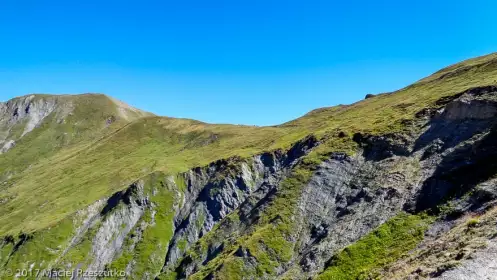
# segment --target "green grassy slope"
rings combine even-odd
[[[334,256],[330,263],[329,268],[317,277],[316,280],[351,279],[374,279],[374,269],[385,265],[394,261],[410,250],[414,249],[415,247],[423,238],[424,233],[430,221],[430,217],[422,215],[410,215],[405,213],[401,213],[362,238],[357,242],[349,246]]]
[[[223,158],[237,155],[243,157],[269,150],[286,147],[309,134],[314,134],[321,139],[326,139],[325,144],[318,149],[353,152],[355,147],[351,137],[356,132],[380,134],[404,129],[402,122],[413,118],[415,113],[424,108],[433,106],[436,99],[461,92],[471,87],[496,84],[497,72],[497,55],[494,54],[466,61],[437,72],[432,76],[394,93],[380,95],[351,105],[319,109],[293,121],[275,127],[261,127],[207,124],[191,120],[149,116],[144,113],[129,113],[132,117],[120,119],[107,127],[105,120],[111,115],[119,115],[121,106],[108,97],[95,95],[63,97],[78,99],[74,107],[75,113],[67,118],[65,124],[58,124],[49,116],[42,125],[20,140],[15,148],[0,157],[0,173],[5,174],[5,170],[16,170],[0,182],[0,234],[16,234],[20,231],[35,231],[56,223],[69,214],[124,187],[132,181],[154,171],[161,171],[167,174],[173,174]],[[78,136],[65,141],[59,139],[65,133]]]
[[[152,115],[152,114],[135,109],[102,94],[60,95],[54,95],[36,94],[30,99],[31,103],[46,102],[55,102],[55,110],[45,118],[39,127],[21,137],[21,135],[28,119],[23,119],[11,127],[6,123],[0,124],[0,131],[7,132],[8,138],[16,141],[16,148],[0,157],[0,166],[5,168],[0,176],[9,173],[15,173],[26,168],[40,159],[54,154],[62,148],[72,146],[81,142],[96,140],[112,132],[126,124],[139,118]],[[13,104],[29,96],[24,96],[8,101]],[[17,108],[21,111],[25,108]]]

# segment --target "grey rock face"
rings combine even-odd
[[[464,262],[458,267],[452,270],[446,272],[441,276],[433,279],[454,280],[478,280],[480,279],[493,280],[497,279],[497,245],[494,240],[488,243],[488,247],[477,253],[475,255],[473,258]]]
[[[42,121],[56,109],[57,102],[55,98],[50,98],[36,99],[34,95],[30,95],[10,100],[8,103],[0,103],[0,146],[3,142],[3,146],[0,150],[0,154],[6,152],[14,146],[15,141],[21,138],[38,126]],[[23,126],[22,132],[19,138],[13,139],[12,131],[13,127],[19,125]]]
[[[111,213],[106,215],[93,240],[91,253],[93,256],[93,262],[88,266],[87,271],[102,271],[105,265],[111,263],[114,258],[120,251],[123,245],[125,239],[144,213],[144,208],[149,204],[143,193],[143,185],[139,182],[131,186],[119,199],[124,200],[127,202],[118,206],[116,209],[112,209]],[[105,215],[106,208],[102,210]]]
[[[76,215],[77,218],[83,220],[80,222],[75,220],[74,222],[81,225],[75,231],[74,235],[67,246],[53,263],[53,265],[58,266],[65,263],[66,268],[77,270],[83,268],[83,263],[68,263],[63,261],[65,255],[72,249],[77,246],[82,239],[88,236],[90,229],[94,229],[96,232],[91,241],[91,249],[87,258],[91,262],[84,267],[86,272],[96,272],[105,270],[105,266],[111,263],[120,254],[125,240],[143,215],[146,208],[152,207],[143,191],[143,182],[136,182],[125,190],[115,194],[107,200],[100,200],[90,206]],[[72,279],[79,279],[75,272]],[[97,278],[85,277],[83,279],[95,279]]]
[[[485,199],[472,199],[461,211],[477,208],[482,203],[495,197],[494,186],[486,180],[497,173],[495,158],[497,138],[493,125],[497,111],[497,89],[484,88],[479,90],[471,90],[446,103],[445,107],[428,122],[425,129],[418,138],[414,136],[405,137],[393,135],[381,136],[369,136],[357,135],[353,138],[363,146],[363,154],[352,158],[337,153],[322,164],[309,182],[300,201],[301,221],[302,228],[299,233],[299,251],[292,271],[301,271],[299,279],[305,279],[323,270],[325,263],[340,249],[352,243],[404,209],[412,209],[410,205],[417,204],[416,211],[436,206],[447,196],[458,193],[463,194],[483,181],[476,190],[476,195]]]
[[[366,162],[360,157],[352,158],[343,155],[337,154],[321,165],[307,186],[300,202],[301,229],[299,233],[299,242],[300,246],[297,259],[299,269],[303,269],[303,274],[311,276],[323,269],[326,261],[330,259],[338,250],[350,244],[398,213],[418,176],[414,174],[417,169],[411,168],[405,158],[396,158],[389,161],[376,163]],[[401,163],[407,168],[401,172],[392,172],[392,167]]]
[[[497,89],[496,87],[485,87],[483,88],[478,88],[469,90],[445,106],[445,108],[440,112],[438,117],[447,120],[466,120],[471,119],[475,120],[484,119],[489,119],[495,117],[497,114],[497,96],[495,96]]]
[[[4,142],[2,148],[0,148],[0,154],[4,153],[11,149],[15,146],[15,141],[13,140],[8,140]]]
[[[167,255],[165,265],[165,270],[174,268],[187,249],[207,233],[226,216],[238,208],[245,208],[241,211],[248,211],[254,208],[247,199],[257,197],[263,199],[270,189],[274,189],[299,158],[306,154],[317,144],[313,137],[298,143],[285,154],[281,153],[272,154],[268,153],[253,157],[249,162],[239,162],[234,169],[226,169],[224,160],[217,162],[209,166],[206,170],[196,169],[185,174],[185,181],[188,187],[185,196],[185,202],[175,220],[176,230]],[[199,264],[191,263],[181,269],[192,273],[194,266]],[[212,256],[205,255],[202,260]]]
[[[438,111],[434,113],[433,118],[428,121],[429,127],[424,132],[416,141],[415,146],[415,150],[421,149],[425,147],[430,143],[437,141],[442,144],[440,151],[451,148],[464,141],[468,140],[472,137],[488,129],[495,121],[495,117],[497,113],[497,88],[491,87],[483,87],[469,90],[461,94],[456,98],[448,102]]]

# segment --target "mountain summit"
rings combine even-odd
[[[69,142],[86,139],[83,134],[90,132],[93,134],[115,122],[121,125],[152,114],[133,108],[122,102],[102,94],[59,95],[33,94],[12,99],[4,103],[0,103],[0,144],[4,144],[0,151],[3,153],[11,148],[25,136],[36,128],[44,125],[49,130],[54,130],[55,135],[60,137],[65,134],[65,142]],[[70,135],[67,131],[72,130]]]
[[[354,104],[317,109],[299,118],[277,126],[263,127],[209,124],[198,121],[155,116],[102,94],[62,95],[28,95],[0,103],[0,234],[0,277],[7,279],[11,271],[64,271],[69,270],[117,272],[122,279],[408,279],[447,277],[452,280],[473,270],[481,279],[494,275],[487,267],[497,265],[491,256],[497,247],[495,223],[497,198],[496,178],[497,54],[490,54],[453,65],[398,91],[371,96]]]

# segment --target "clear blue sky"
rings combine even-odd
[[[350,103],[362,99],[365,94],[396,90],[448,65],[467,58],[497,51],[497,1],[491,0],[353,1],[294,1],[246,0],[208,1],[134,1],[92,0],[80,1],[0,0],[0,101],[31,93],[69,93],[100,92],[108,94],[135,106],[161,115],[192,118],[208,122],[265,125],[277,124],[293,119],[315,108]]]

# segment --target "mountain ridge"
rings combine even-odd
[[[126,271],[128,277],[135,279],[213,279],[305,279],[318,276],[325,279],[346,275],[368,276],[389,275],[390,279],[401,279],[397,263],[408,262],[417,275],[434,275],[438,268],[427,267],[417,272],[415,265],[421,261],[403,259],[406,252],[425,242],[431,246],[425,235],[433,227],[442,227],[447,217],[459,211],[468,215],[475,209],[490,209],[495,194],[489,176],[496,171],[488,158],[494,155],[494,118],[497,113],[496,93],[497,57],[492,54],[445,68],[420,82],[391,93],[382,94],[348,105],[316,109],[301,117],[277,126],[259,127],[203,123],[199,121],[155,116],[130,110],[128,119],[119,115],[119,108],[129,109],[107,96],[87,99],[83,96],[71,115],[53,111],[42,119],[9,150],[0,155],[0,235],[4,236],[0,249],[0,267],[5,268],[28,267],[57,269],[78,266],[87,270],[114,269]],[[25,123],[19,122],[11,127],[15,107],[2,116],[8,139],[15,126],[24,134]],[[25,117],[34,108],[23,103],[16,115]],[[371,252],[390,257],[384,265],[370,257]],[[461,178],[464,168],[482,171]],[[467,222],[464,216],[453,221],[460,226]],[[363,251],[371,244],[379,244],[374,251]],[[465,166],[458,163],[465,158],[470,159]],[[365,257],[359,260],[353,257],[355,253]],[[456,206],[443,206],[450,202]]]
[[[497,53],[491,53],[489,54],[467,59],[463,61],[450,65],[432,73],[426,77],[419,80],[401,89],[395,91],[378,93],[372,95],[377,96],[387,94],[391,94],[397,92],[424,82],[429,82],[430,80],[442,78],[446,75],[454,74],[454,72],[463,71],[472,67],[477,67],[497,61]],[[100,93],[86,92],[88,93],[62,94],[38,93],[33,93],[20,96],[14,97],[6,101],[0,101],[0,103],[6,103],[12,100],[27,97],[32,95],[42,97],[72,97],[90,95],[94,95],[96,96],[101,95],[113,101],[117,104],[121,104],[125,107],[130,107],[137,110],[150,114],[150,116],[155,116],[167,118],[191,120],[209,124],[216,125],[216,123],[209,123],[189,118],[180,118],[157,115],[153,113],[144,111],[132,106],[105,93]],[[362,101],[362,99],[351,104],[340,104],[328,107],[323,107],[312,110],[300,117],[292,120],[287,121],[281,124],[274,125],[270,125],[267,127],[281,126],[294,121],[316,111],[322,111],[328,109],[341,108],[349,106]],[[222,123],[228,125],[236,125],[238,124]],[[252,125],[240,125],[243,126],[254,126]],[[493,81],[497,83],[497,80]]]
[[[345,151],[353,151],[355,144],[350,140],[354,133],[362,130],[366,133],[384,133],[390,130],[397,130],[420,109],[438,98],[448,94],[455,94],[472,86],[464,81],[468,78],[461,78],[457,80],[465,82],[456,90],[444,85],[455,85],[448,79],[459,78],[455,76],[439,80],[433,80],[432,83],[442,83],[442,86],[435,87],[435,90],[444,89],[442,94],[435,91],[436,96],[429,96],[428,92],[432,92],[434,88],[430,83],[427,93],[422,94],[424,89],[417,89],[427,84],[414,84],[395,92],[360,101],[345,107],[335,107],[321,108],[319,114],[308,114],[279,126],[257,127],[209,124],[187,119],[181,119],[153,116],[149,118],[139,118],[134,122],[126,122],[126,126],[116,124],[116,133],[108,134],[115,138],[121,137],[123,146],[129,140],[136,144],[132,147],[139,147],[141,141],[137,136],[143,137],[143,126],[152,125],[151,130],[147,132],[151,138],[164,133],[173,132],[174,137],[195,137],[191,139],[203,143],[219,143],[221,136],[225,135],[234,141],[229,140],[226,145],[229,149],[221,148],[222,153],[207,160],[195,159],[193,165],[204,165],[216,159],[236,155],[247,156],[265,150],[271,150],[288,147],[293,143],[310,134],[315,134],[319,137],[331,137],[333,144]],[[184,169],[165,163],[167,167],[160,168],[164,170],[171,169],[173,173]],[[487,59],[491,61],[495,61],[495,53],[485,57],[476,58],[478,62]],[[108,116],[104,112],[98,126],[105,127]],[[111,104],[115,104],[111,97],[104,95],[91,95],[102,97]],[[84,98],[86,95],[63,95],[68,98]],[[413,107],[413,101],[417,99],[424,102]],[[468,60],[457,65],[471,64],[476,60]],[[107,144],[109,150],[117,150],[121,149]],[[493,72],[482,72],[481,78]],[[480,79],[477,84],[485,84],[485,79]],[[87,116],[86,109],[83,109],[83,118]],[[458,73],[465,77],[468,72]],[[83,148],[73,147],[72,149],[86,149],[83,144]],[[414,90],[416,95],[409,94]],[[94,127],[92,122],[88,128]],[[491,78],[489,84],[495,80]],[[99,143],[100,147],[106,143]],[[347,137],[338,137],[342,135]]]

